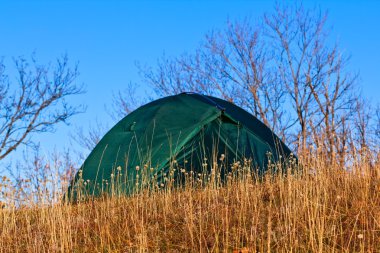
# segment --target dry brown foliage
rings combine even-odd
[[[344,170],[337,164],[329,164],[315,153],[301,157],[304,166],[294,173],[268,173],[262,180],[249,173],[243,173],[247,168],[241,167],[242,174],[238,173],[231,177],[225,185],[210,184],[202,187],[166,188],[152,193],[146,192],[130,197],[109,197],[75,204],[59,203],[42,207],[38,204],[26,207],[17,207],[7,206],[0,211],[0,252],[126,252],[145,251],[180,252],[184,251],[201,252],[209,251],[244,252],[290,252],[375,252],[380,250],[380,163],[369,155],[362,152],[350,166]]]

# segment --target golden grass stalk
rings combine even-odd
[[[164,188],[152,191],[144,191],[131,197],[117,195],[81,202],[75,204],[59,203],[42,207],[36,204],[25,207],[5,207],[0,212],[0,252],[123,252],[150,251],[237,252],[372,252],[380,251],[380,164],[367,159],[357,163],[348,171],[317,157],[310,156],[300,170],[293,173],[282,167],[283,173],[269,173],[260,179],[243,163],[228,178],[225,184],[218,183],[217,167],[213,168],[214,178],[208,174],[200,177],[209,177],[208,184],[198,185],[192,181],[178,189],[167,184]]]

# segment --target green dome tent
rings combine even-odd
[[[98,195],[105,189],[104,185],[116,178],[120,181],[124,192],[128,194],[134,191],[138,174],[148,170],[151,175],[156,175],[157,183],[162,183],[174,162],[183,170],[198,172],[211,166],[210,164],[221,156],[225,157],[226,169],[230,164],[248,157],[255,168],[260,172],[265,171],[269,156],[276,162],[283,157],[288,157],[291,153],[288,147],[266,126],[256,118],[241,108],[229,102],[218,98],[192,93],[183,93],[178,95],[166,97],[149,103],[137,109],[118,122],[100,141],[87,158],[71,184],[69,191],[74,189],[81,182],[92,186],[90,194]],[[204,164],[207,158],[208,165]]]

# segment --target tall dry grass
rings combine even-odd
[[[210,251],[264,252],[380,252],[380,165],[376,160],[363,155],[350,164],[349,172],[316,155],[309,155],[302,158],[303,166],[297,172],[269,173],[261,180],[249,172],[249,168],[243,165],[238,167],[225,184],[210,183],[205,186],[176,188],[167,187],[153,192],[143,192],[132,197],[118,196],[85,201],[74,204],[62,203],[49,204],[42,206],[37,203],[26,206],[6,206],[0,212],[0,252],[130,252],[143,251],[180,252],[184,251],[201,252]]]

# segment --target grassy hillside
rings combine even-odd
[[[5,207],[0,212],[0,252],[123,252],[150,251],[171,252],[186,251],[201,252],[212,251],[243,252],[373,252],[380,251],[380,165],[370,159],[362,157],[350,165],[352,171],[343,170],[321,158],[311,156],[303,159],[305,165],[296,173],[269,174],[259,181],[253,174],[247,172],[249,168],[243,165],[237,167],[235,172],[231,174],[226,185],[213,183],[193,187],[187,186],[181,189],[174,189],[168,186],[150,193],[146,192],[130,197],[111,197],[74,204],[61,203],[43,206],[39,205],[24,207]]]

